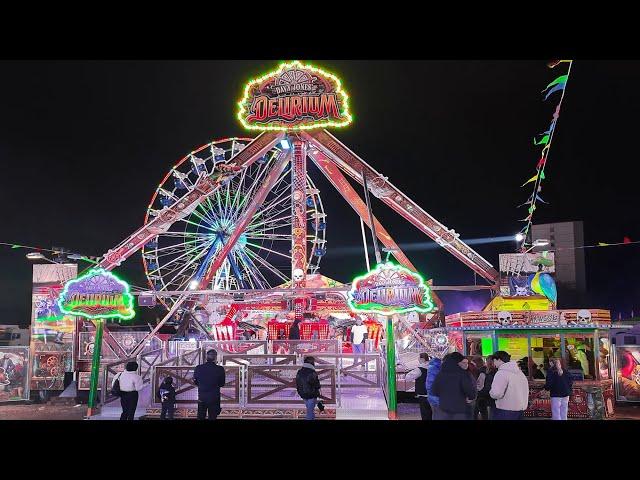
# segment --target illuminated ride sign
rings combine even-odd
[[[414,311],[424,313],[432,312],[435,308],[428,286],[419,275],[403,267],[388,262],[380,265],[366,275],[355,278],[352,284],[352,288],[348,295],[348,302],[351,309],[357,312],[370,313],[376,313],[384,315],[389,315]]]
[[[290,63],[284,63],[276,70],[249,82],[245,87],[243,98],[238,103],[239,109],[237,117],[245,128],[256,130],[303,130],[328,127],[342,127],[351,123],[352,118],[348,110],[348,97],[337,77],[320,69],[294,61]]]
[[[92,319],[107,318],[132,319],[135,314],[133,307],[133,297],[130,293],[128,284],[106,270],[100,269],[93,269],[86,274],[76,279],[67,282],[58,299],[58,305],[61,311],[67,314],[81,316]]]

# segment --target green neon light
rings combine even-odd
[[[387,315],[406,313],[414,311],[422,313],[428,313],[433,311],[436,307],[432,300],[430,288],[421,275],[402,266],[394,264],[390,261],[382,264],[378,264],[374,270],[364,275],[354,278],[352,282],[352,286],[347,299],[349,306],[352,310],[357,312]],[[358,283],[367,279],[372,276],[379,275],[382,271],[387,269],[393,269],[404,273],[417,280],[419,289],[424,289],[423,301],[425,306],[423,307],[416,305],[405,308],[394,307],[374,302],[370,302],[365,304],[356,304],[354,301]]]
[[[130,287],[128,283],[118,278],[116,275],[101,268],[97,268],[89,271],[84,275],[66,283],[62,292],[58,298],[57,302],[61,312],[70,315],[80,316],[92,319],[117,318],[123,320],[127,320],[131,319],[135,316],[135,312],[133,308],[133,297],[130,292]],[[96,276],[105,276],[109,277],[118,284],[123,287],[123,294],[118,294],[112,299],[100,298],[95,301],[91,300],[81,300],[67,301],[67,297],[70,286],[87,280],[87,279]],[[104,313],[92,313],[82,310],[83,307],[88,309],[97,307],[116,310]],[[97,292],[92,295],[101,295]]]
[[[334,75],[311,65],[304,65],[297,60],[290,63],[282,63],[277,69],[266,74],[261,77],[250,80],[245,86],[243,97],[238,103],[239,108],[237,116],[243,127],[252,130],[266,130],[287,131],[316,129],[330,127],[343,127],[349,125],[352,121],[352,116],[349,112],[348,103],[348,95],[342,88],[340,79]],[[255,125],[246,123],[245,118],[248,112],[245,108],[247,102],[250,96],[250,92],[253,85],[262,83],[272,77],[276,77],[284,71],[294,67],[310,70],[334,81],[336,85],[336,93],[341,97],[341,116],[345,117],[345,121],[337,122],[331,120],[314,122],[303,125]]]

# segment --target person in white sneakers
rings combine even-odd
[[[496,399],[496,406],[493,418],[495,420],[520,420],[524,418],[524,411],[528,407],[529,395],[529,385],[528,380],[515,361],[511,361],[510,355],[504,351],[497,351],[493,354],[494,358],[494,364],[498,369],[494,377],[489,394],[491,398]]]

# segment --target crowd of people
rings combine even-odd
[[[450,353],[442,359],[429,357],[426,353],[420,354],[418,367],[407,374],[406,379],[415,381],[415,394],[420,406],[421,420],[522,420],[529,403],[529,382],[518,362],[511,360],[510,354],[505,351],[497,351],[484,360],[480,355],[468,358],[457,352]],[[551,360],[545,379],[545,389],[551,400],[552,416],[553,420],[567,420],[568,402],[572,387],[572,377],[558,357]]]
[[[484,360],[480,355],[468,358],[457,352],[447,354],[443,359],[431,358],[425,353],[420,354],[418,367],[407,374],[407,379],[415,380],[415,394],[420,406],[421,420],[522,420],[529,403],[529,382],[518,363],[505,351],[497,351]],[[224,367],[217,365],[217,351],[209,350],[206,354],[206,363],[196,366],[192,380],[198,388],[198,419],[216,420],[221,411],[220,389],[226,384]],[[572,387],[572,378],[560,359],[552,358],[545,380],[545,389],[550,393],[553,420],[567,420],[568,400]],[[138,392],[143,388],[143,379],[136,373],[138,366],[136,362],[128,362],[125,370],[113,379],[112,392],[120,396],[122,408],[121,420],[133,420],[138,401]],[[324,410],[324,405],[320,401],[320,382],[315,367],[315,359],[308,355],[296,376],[297,393],[305,403],[307,420],[315,420],[315,409]],[[164,378],[156,394],[161,403],[161,419],[174,419],[176,392],[173,382],[173,377]]]

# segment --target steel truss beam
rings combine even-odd
[[[367,176],[369,191],[428,236],[459,260],[497,288],[499,281],[499,274],[490,263],[458,238],[458,234],[449,229],[425,211],[393,185],[389,181],[360,158],[326,130],[319,130],[310,132],[303,131],[300,135],[309,141],[312,153],[314,147],[325,154],[332,160],[346,173],[362,185],[363,183],[362,174],[363,170]]]

